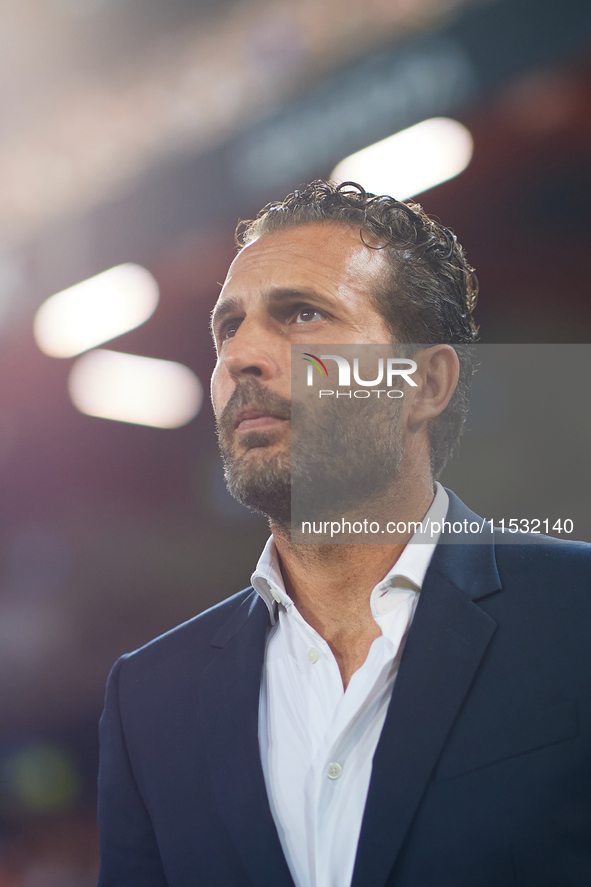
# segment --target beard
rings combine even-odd
[[[246,507],[266,516],[277,529],[288,531],[293,521],[295,527],[303,520],[332,520],[335,515],[350,514],[383,498],[399,477],[404,451],[398,401],[371,397],[363,399],[335,398],[291,402],[270,391],[252,377],[237,385],[216,424],[228,491]],[[236,440],[235,430],[238,414],[245,409],[259,409],[278,418],[291,420],[291,447],[284,428],[244,433]]]
[[[270,415],[287,420],[291,419],[291,403],[263,386],[252,377],[238,384],[220,416],[216,417],[218,441],[224,466],[225,481],[229,492],[236,500],[251,510],[262,514],[275,523],[284,526],[289,524],[291,509],[291,464],[289,444],[274,452],[268,452],[285,432],[284,426],[277,430],[260,431],[254,430],[240,435],[239,440],[235,440],[235,431],[239,413],[245,409],[259,409]]]

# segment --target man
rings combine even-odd
[[[381,545],[293,545],[290,534],[290,486],[311,477],[305,446],[291,464],[290,356],[292,346],[384,344],[413,345],[414,385],[406,385],[389,433],[369,436],[370,455],[351,452],[351,461],[363,467],[371,501],[388,502],[397,520],[479,521],[454,495],[433,484],[460,436],[472,367],[459,346],[473,342],[476,280],[454,236],[415,207],[367,194],[357,186],[315,183],[268,208],[247,229],[212,316],[218,359],[211,385],[229,488],[240,501],[268,516],[272,533],[248,589],[120,660],[111,673],[102,723],[99,798],[102,856],[100,886],[179,887],[206,885],[269,887],[561,887],[591,885],[590,663],[589,546],[548,540],[539,545],[412,544],[408,537]]]

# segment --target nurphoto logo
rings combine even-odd
[[[412,379],[412,375],[417,369],[417,365],[414,360],[407,358],[378,357],[377,366],[377,374],[375,378],[370,380],[360,378],[359,358],[353,358],[353,366],[352,370],[354,382],[362,388],[351,389],[351,365],[349,360],[341,355],[329,354],[323,354],[318,356],[304,351],[302,359],[308,363],[307,372],[307,386],[311,388],[314,384],[314,369],[316,369],[322,378],[328,377],[329,373],[324,361],[331,360],[336,362],[338,371],[338,388],[345,388],[351,390],[345,391],[320,389],[318,393],[319,398],[328,396],[366,398],[374,394],[379,398],[382,393],[393,400],[403,397],[404,392],[394,387],[394,378],[401,378],[413,387],[417,387],[417,383]],[[386,388],[378,388],[378,386],[385,382]]]
[[[320,358],[310,353],[304,352],[303,355],[303,359],[309,364],[308,371],[308,385],[312,385],[313,368],[315,367],[319,371],[321,376],[323,375],[328,376],[328,370]]]

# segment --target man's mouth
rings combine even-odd
[[[282,433],[282,426],[291,419],[291,402],[264,387],[254,379],[247,379],[238,384],[218,419],[218,433],[221,445],[227,447],[228,451],[233,448],[233,441],[241,447],[251,448],[265,446]]]
[[[235,430],[239,432],[245,432],[255,430],[261,430],[279,425],[287,420],[283,417],[275,415],[262,409],[254,408],[243,410],[239,413],[235,425]]]

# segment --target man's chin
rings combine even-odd
[[[291,465],[289,453],[277,452],[274,447],[252,447],[236,459],[225,460],[225,476],[228,489],[232,496],[246,507],[267,517],[272,523],[289,524],[291,517]]]

